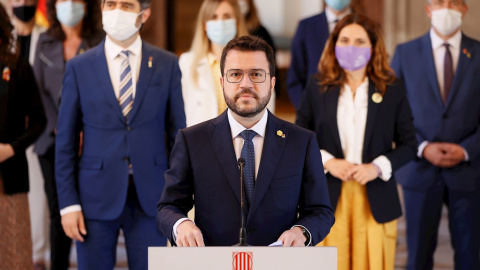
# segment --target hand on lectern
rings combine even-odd
[[[201,247],[205,246],[202,233],[198,227],[190,220],[185,220],[178,225],[177,230],[177,234],[176,243],[178,247]]]
[[[284,247],[287,246],[292,246],[303,247],[305,246],[306,238],[303,233],[301,228],[299,227],[295,227],[291,229],[286,231],[279,237],[278,241],[282,242]]]

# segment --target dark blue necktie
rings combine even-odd
[[[252,140],[256,133],[255,131],[251,130],[244,130],[240,134],[244,140],[244,144],[241,153],[241,157],[245,158],[244,173],[244,183],[245,191],[249,205],[253,201],[255,184],[255,157],[254,146]]]

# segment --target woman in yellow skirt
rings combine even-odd
[[[330,233],[319,246],[338,246],[338,269],[343,270],[377,270],[394,269],[394,260],[396,240],[396,220],[402,213],[396,184],[393,172],[415,157],[415,150],[417,145],[411,112],[403,84],[396,80],[394,72],[387,63],[387,56],[382,36],[376,23],[363,15],[351,14],[339,21],[328,41],[319,64],[318,72],[310,80],[304,92],[300,107],[297,113],[297,124],[316,132],[326,174],[332,207],[335,209],[336,222]]]

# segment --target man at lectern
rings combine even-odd
[[[241,193],[245,193],[245,213],[246,243],[256,246],[265,246],[279,240],[283,246],[307,246],[320,242],[327,236],[334,221],[334,216],[330,203],[321,157],[314,133],[277,118],[266,109],[275,85],[275,65],[273,52],[270,46],[258,37],[244,36],[231,40],[223,50],[220,66],[222,75],[220,79],[228,109],[216,118],[182,130],[178,132],[170,161],[170,168],[165,174],[166,184],[158,205],[157,224],[162,233],[169,238],[172,244],[179,246],[229,246],[239,242],[239,234],[242,222],[241,207]],[[195,221],[188,219],[187,213],[195,205]],[[243,169],[244,184],[241,188],[241,177],[240,164]]]

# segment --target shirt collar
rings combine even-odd
[[[136,40],[128,47],[124,48],[113,42],[107,34],[105,42],[105,51],[108,58],[113,60],[114,59],[119,55],[121,51],[123,51],[127,50],[132,54],[136,56],[140,56],[141,53],[142,43],[140,36],[137,36]]]
[[[236,120],[234,118],[230,109],[227,110],[228,119],[231,129],[232,139],[236,138],[240,133],[246,129],[243,125],[242,125]],[[264,114],[260,120],[251,128],[249,129],[254,131],[259,135],[263,137],[265,136],[266,124],[267,124],[268,114],[267,110],[264,110]]]
[[[442,46],[445,42],[441,37],[440,38],[432,27],[430,30],[430,35],[432,43],[432,47],[434,51],[435,50]],[[457,33],[455,34],[450,38],[446,41],[450,46],[454,48],[459,49],[461,45],[462,33],[461,31],[457,31]]]
[[[330,7],[326,6],[325,11],[325,12],[327,19],[328,24],[333,23],[337,20],[340,20],[351,13],[351,9],[347,9],[339,15],[338,16],[332,11]]]

